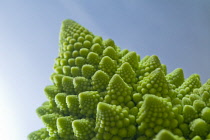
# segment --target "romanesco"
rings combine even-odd
[[[210,138],[210,78],[206,83],[202,85],[198,74],[193,74],[184,80],[184,74],[182,69],[178,68],[168,74],[166,65],[162,64],[156,55],[146,56],[141,59],[137,53],[126,49],[122,50],[118,47],[112,39],[103,40],[102,37],[94,35],[82,26],[72,20],[64,20],[61,27],[59,42],[59,56],[55,59],[54,72],[50,78],[53,84],[48,86],[44,89],[47,100],[36,111],[46,128],[42,128],[28,135],[28,140],[148,140],[152,139],[157,140],[183,140],[187,139],[198,140],[202,140]]]

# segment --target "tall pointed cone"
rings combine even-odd
[[[100,69],[105,72],[110,76],[112,76],[115,72],[117,68],[117,65],[115,60],[113,60],[108,56],[104,56],[101,60],[99,64],[99,69]]]
[[[72,124],[73,130],[73,131],[75,135],[78,140],[88,140],[92,139],[95,135],[94,128],[95,124],[95,120],[91,119],[77,119],[79,120],[74,120]]]
[[[161,68],[162,67],[159,59],[156,55],[151,55],[153,56],[146,57],[144,58],[142,64],[140,61],[139,71],[140,77],[139,77],[141,81],[145,76],[146,76],[157,68]]]
[[[126,62],[130,63],[130,64],[134,70],[137,70],[138,68],[139,63],[138,65],[139,61],[139,59],[137,54],[135,53],[137,52],[128,52],[124,57],[123,55],[122,62],[122,63]]]
[[[50,77],[52,85],[47,86],[44,90],[48,100],[37,109],[37,114],[42,120],[46,128],[38,130],[29,134],[28,140],[77,140],[114,140],[153,139],[157,135],[156,139],[179,139],[179,136],[183,136],[187,139],[209,138],[209,123],[210,89],[209,79],[202,87],[199,75],[194,74],[185,80],[183,78],[183,71],[178,69],[167,75],[167,69],[166,65],[160,63],[159,59],[156,55],[146,56],[140,61],[140,56],[136,52],[125,49],[121,50],[112,39],[103,40],[101,36],[95,35],[73,20],[64,20],[60,29],[59,48],[59,53],[56,59],[53,67],[54,71]]]
[[[192,93],[194,89],[202,87],[201,86],[200,76],[197,74],[193,74],[191,75],[184,81],[180,87],[176,89],[178,93],[184,96],[187,94],[188,94]]]
[[[131,66],[128,62],[123,63],[119,68],[118,68],[116,73],[119,74],[126,83],[135,83],[137,81],[136,74],[132,67]]]
[[[76,118],[75,118],[72,116],[64,116],[66,117],[61,117],[57,119],[57,127],[59,136],[64,139],[69,139],[76,140],[76,137],[75,137],[73,132],[72,123]]]
[[[58,132],[57,131],[57,121],[56,123],[58,117],[59,119],[60,115],[58,114],[47,114],[43,116],[42,115],[42,120],[48,131],[50,136],[56,136]]]
[[[108,46],[105,50],[104,48],[103,55],[104,56],[109,56],[111,59],[116,60],[117,60],[119,56],[118,55],[114,48],[109,46],[109,48]]]
[[[141,108],[140,109],[136,120],[139,125],[138,129],[140,134],[143,136],[145,136],[151,139],[162,129],[167,129],[171,130],[177,127],[178,125],[178,121],[173,111],[172,110],[172,105],[164,99],[162,97],[158,97],[154,95],[146,95],[144,102]],[[157,121],[152,121],[155,120]]]
[[[149,75],[139,82],[139,86],[137,88],[138,92],[143,95],[146,94],[152,94],[158,96],[166,97],[171,96],[170,89],[171,91],[169,84],[166,80],[165,76],[162,70],[160,69],[162,68],[157,68],[157,69],[150,73]]]
[[[166,75],[166,78],[169,83],[174,85],[176,89],[177,88],[184,82],[184,74],[182,69],[180,68],[178,68],[176,69],[170,73]]]
[[[85,92],[81,92],[79,95],[79,105],[80,103],[79,107],[81,108],[81,111],[80,111],[82,115],[83,115],[90,118],[95,118],[96,114],[96,108],[99,101],[100,103],[101,99],[99,93],[96,91],[87,91]]]
[[[118,74],[115,74],[111,79],[108,85],[107,89],[108,91],[107,90],[107,95],[105,97],[105,102],[108,103],[115,105],[120,105],[125,106],[125,104],[131,100],[131,87],[128,86]]]
[[[135,135],[136,131],[135,122],[135,117],[132,115],[128,115],[128,111],[120,106],[112,105],[106,103],[100,102],[97,107],[96,121],[96,125],[95,130],[97,134],[96,133],[96,138],[99,139],[107,140],[112,138],[115,137],[119,139],[122,139],[131,138]]]
[[[108,85],[110,78],[109,80],[109,75],[103,71],[101,70],[99,70],[96,72],[95,73],[92,77],[92,82],[93,90],[101,91],[105,91]]]

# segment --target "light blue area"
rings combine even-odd
[[[198,73],[201,77],[203,84],[210,76],[210,1],[208,0],[170,0],[172,1],[164,0],[132,0],[128,2],[127,0],[88,1],[82,0],[75,1],[65,0],[9,0],[0,0],[0,7],[0,76],[1,74],[0,82],[1,106],[5,107],[1,114],[4,114],[4,119],[15,119],[13,120],[5,120],[5,122],[15,122],[14,126],[19,133],[13,133],[11,129],[12,125],[7,126],[1,125],[0,127],[3,132],[10,132],[8,135],[4,134],[2,135],[11,137],[3,139],[24,139],[30,132],[43,127],[41,120],[35,115],[35,110],[40,104],[46,100],[43,91],[45,86],[51,84],[49,77],[53,70],[54,58],[56,58],[58,53],[58,38],[60,27],[62,20],[69,18],[78,22],[87,28],[95,34],[103,37],[104,39],[111,38],[123,49],[127,49],[138,52],[142,58],[147,55],[158,55],[162,63],[166,64],[169,72],[178,67],[184,68],[185,78],[194,73]],[[10,114],[10,118],[5,116]]]

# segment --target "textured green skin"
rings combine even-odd
[[[205,84],[201,84],[199,75],[193,74],[185,80],[182,68],[178,68],[168,74],[166,65],[162,64],[156,55],[146,56],[141,60],[139,55],[126,49],[122,51],[111,39],[103,40],[101,36],[96,36],[86,29],[77,23],[71,20],[63,21],[60,33],[60,41],[59,56],[55,59],[54,72],[50,77],[53,85],[47,86],[44,91],[48,101],[44,102],[36,111],[46,128],[35,131],[28,135],[28,140],[148,140],[152,139],[157,140],[182,140],[189,139],[198,140],[210,138],[210,78]]]

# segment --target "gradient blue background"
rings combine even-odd
[[[203,84],[210,76],[210,0],[129,0],[84,1],[78,0],[77,1],[65,0],[1,0],[0,5],[0,100],[0,138],[6,140],[24,140],[30,132],[43,127],[41,120],[36,115],[35,110],[42,102],[47,101],[43,91],[44,87],[51,84],[49,77],[52,72],[54,61],[58,54],[58,40],[60,27],[63,20],[69,18],[74,20],[87,28],[95,34],[101,36],[105,39],[112,38],[122,49],[126,48],[132,51],[136,51],[142,58],[146,55],[158,55],[162,63],[168,65],[168,73],[178,67],[183,68],[185,74],[185,78],[194,73],[198,73],[201,77]]]

